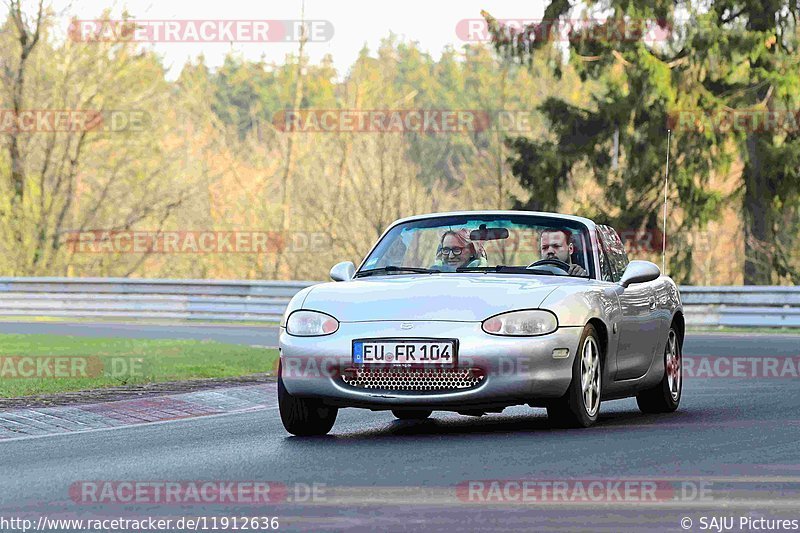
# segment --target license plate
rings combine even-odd
[[[456,359],[456,344],[454,340],[403,340],[359,340],[353,342],[353,360],[354,364],[373,365],[421,365],[454,366]]]

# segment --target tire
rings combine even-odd
[[[603,358],[599,337],[594,327],[590,323],[585,329],[579,343],[579,350],[574,359],[572,373],[572,380],[566,394],[557,400],[550,402],[547,406],[548,417],[553,425],[557,427],[568,427],[585,428],[594,424],[599,417],[602,380]]]
[[[280,417],[286,431],[297,436],[312,436],[325,435],[333,428],[338,412],[338,408],[327,406],[319,400],[299,398],[290,394],[285,387],[282,377],[281,367],[279,365],[278,378],[278,398]]]
[[[392,410],[392,412],[397,419],[402,420],[422,420],[426,419],[431,416],[432,412],[431,410]]]
[[[659,383],[655,387],[640,392],[636,397],[639,408],[645,414],[674,412],[678,408],[682,393],[682,349],[679,337],[675,329],[671,326],[664,355],[664,375]]]

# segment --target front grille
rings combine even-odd
[[[465,368],[398,368],[348,368],[342,375],[343,381],[353,387],[376,390],[393,391],[448,391],[473,388],[482,383],[485,377],[484,373],[481,369]]]

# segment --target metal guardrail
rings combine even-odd
[[[273,322],[279,321],[288,302],[295,293],[314,282],[279,281],[172,280],[115,278],[0,278],[0,316],[32,316],[86,318],[113,318],[252,321]]]
[[[800,287],[770,286],[682,286],[680,290],[686,316],[687,324],[703,326],[744,327],[800,327]]]
[[[308,281],[255,281],[187,280],[109,278],[0,278],[0,316],[37,316],[44,317],[209,320],[275,322],[279,320],[290,298],[301,289],[316,283]],[[739,287],[728,286],[710,287],[686,286],[680,288],[688,324],[694,326],[765,327],[800,327],[800,287],[747,286]]]

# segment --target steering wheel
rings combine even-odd
[[[571,266],[567,263],[557,259],[543,259],[533,263],[526,268],[531,268],[539,266],[552,266],[562,270],[566,273],[568,273]]]

